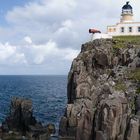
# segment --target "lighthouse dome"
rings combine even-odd
[[[122,8],[122,9],[126,10],[130,10],[128,9],[132,10],[132,6],[128,3],[130,2],[126,2],[126,3]]]
[[[121,22],[132,22],[133,20],[133,11],[132,6],[128,3],[130,2],[126,2],[126,3],[122,8],[122,12],[121,17],[122,15],[121,20]]]

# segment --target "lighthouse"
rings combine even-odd
[[[134,20],[133,17],[133,8],[130,4],[129,2],[130,1],[126,2],[126,4],[122,6],[120,17],[120,21],[117,23],[116,24],[107,26],[107,32],[105,33],[101,33],[97,32],[98,30],[92,29],[91,28],[89,33],[91,33],[92,35],[91,41],[92,40],[93,40],[101,38],[112,38],[114,36],[140,36],[140,22]]]
[[[125,2],[127,3],[124,5],[123,5],[120,18],[120,22],[119,22],[115,25],[107,26],[107,34],[113,36],[136,36],[140,35],[140,22],[134,21],[133,16],[133,9],[129,2]]]

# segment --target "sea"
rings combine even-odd
[[[66,86],[67,88],[67,76],[47,76],[42,75],[40,76],[0,76],[0,123],[3,121],[8,114],[10,109],[10,102],[13,97],[22,97],[27,99],[31,99],[33,103],[33,114],[36,118],[39,121],[43,124],[46,125],[50,123],[56,124],[55,125],[58,130],[60,118],[63,116],[65,110],[67,99]]]

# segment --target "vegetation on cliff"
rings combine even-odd
[[[113,47],[116,48],[120,48],[118,49],[122,48],[126,48],[131,45],[135,45],[135,47],[140,47],[139,45],[140,43],[140,36],[115,36],[117,37],[113,37]]]

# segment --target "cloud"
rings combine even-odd
[[[51,60],[52,59],[56,60],[56,62],[57,64],[57,61],[61,61],[66,60],[71,61],[78,55],[79,51],[71,48],[58,48],[57,44],[54,42],[50,40],[50,42],[49,40],[46,44],[42,44],[36,45],[37,44],[28,45],[24,48],[24,52],[27,59],[29,63],[34,64],[38,64],[36,65],[40,64],[47,63],[47,60]],[[28,54],[27,52],[28,50]]]
[[[42,23],[46,21],[48,22],[46,23],[51,23],[58,22],[68,17],[69,14],[69,17],[73,10],[71,9],[75,9],[76,5],[76,4],[75,0],[68,1],[64,0],[45,0],[44,0],[37,2],[32,2],[28,3],[23,7],[16,7],[11,11],[8,12],[6,16],[6,19],[10,22],[15,24],[19,24],[23,23],[27,25],[31,22],[35,24]]]
[[[28,47],[30,47],[33,49],[29,49],[34,53],[35,57],[34,62],[36,64],[41,64],[46,61],[44,60],[47,59],[52,59],[52,58],[56,59],[56,64],[58,60],[61,61],[59,60],[63,61],[61,60],[67,60],[71,61],[78,55],[79,51],[77,50],[76,50],[69,48],[61,49],[63,48],[58,48],[56,43],[50,40],[48,43],[41,45],[33,45]]]
[[[70,49],[72,48],[67,48],[63,49],[59,48],[58,47],[56,43],[50,40],[48,43],[44,44],[39,44],[39,45],[32,43],[31,38],[29,37],[25,37],[25,41],[28,43],[24,46],[15,46],[11,45],[8,43],[4,44],[0,43],[0,64],[13,65],[21,64],[24,65],[40,65],[44,63],[48,64],[48,62],[52,59],[56,60],[56,64],[57,62],[58,61],[66,61],[64,60],[71,61],[76,57],[79,52],[78,50]]]
[[[14,46],[12,46],[8,43],[4,44],[0,43],[0,64],[8,65],[12,65],[19,64],[19,65],[21,64],[25,64],[27,63],[25,57],[23,53],[19,52],[18,51],[16,47]]]
[[[30,37],[29,36],[25,36],[27,37],[24,37],[24,39],[27,43],[32,44],[32,41]]]

